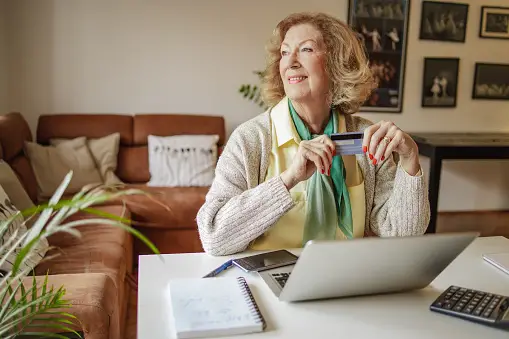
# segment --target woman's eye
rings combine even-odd
[[[308,52],[312,52],[312,48],[307,47],[303,47],[305,48],[302,48],[302,51]]]
[[[288,54],[288,52],[286,51],[281,51],[281,55],[284,56]]]

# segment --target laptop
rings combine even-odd
[[[295,264],[263,271],[258,273],[279,300],[288,302],[365,295],[401,292],[425,288],[480,234],[476,232],[454,233],[428,234],[420,236],[375,238],[377,237],[361,238],[345,241],[308,241]]]

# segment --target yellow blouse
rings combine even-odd
[[[250,244],[250,249],[257,250],[270,250],[284,248],[297,248],[302,246],[302,239],[305,221],[307,180],[298,184],[289,191],[296,205],[283,216],[267,231]],[[291,164],[292,160],[298,149],[300,138],[295,128],[287,105],[281,105],[271,111],[272,144],[269,167],[265,181],[281,174]],[[354,155],[342,156],[347,175],[346,182],[351,201],[353,224],[353,234],[356,238],[364,236],[365,216],[365,200],[364,181],[362,173]],[[346,131],[344,115],[339,116],[337,129],[340,133]],[[341,240],[347,239],[338,227],[336,239]]]

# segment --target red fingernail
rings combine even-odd
[[[370,161],[371,160],[373,159],[373,155],[371,154],[369,154]]]
[[[337,155],[336,154],[336,149],[334,149],[332,153],[333,156]]]
[[[363,146],[363,152],[366,153],[367,151],[367,146]]]
[[[373,165],[376,165],[377,161],[377,159],[373,159]]]
[[[385,160],[385,156],[382,156],[381,159],[382,161]]]

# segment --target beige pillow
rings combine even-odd
[[[44,200],[52,196],[67,174],[72,170],[74,176],[63,194],[74,194],[81,190],[82,187],[89,184],[102,184],[101,174],[96,167],[94,160],[87,145],[85,137],[80,137],[57,146],[45,146],[30,142],[25,142],[25,151],[33,169],[38,184],[39,192],[39,199]]]
[[[114,133],[104,137],[93,139],[87,139],[87,144],[101,175],[104,184],[108,185],[115,184],[120,184],[123,182],[114,174],[117,168],[120,139],[120,133]],[[50,144],[54,146],[61,145],[70,142],[75,139],[67,139],[55,138],[50,140]]]

